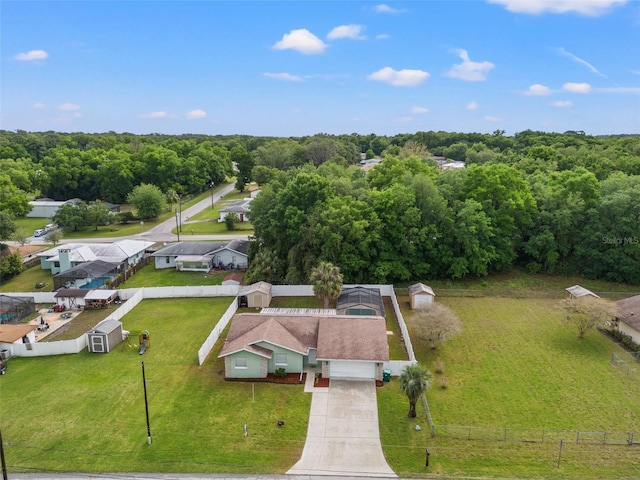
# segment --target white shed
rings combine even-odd
[[[432,289],[432,288],[428,286],[421,283],[417,283],[409,287],[410,300],[411,308],[415,309],[430,305],[434,303],[435,299],[435,294]]]
[[[566,293],[566,298],[569,299],[582,298],[580,297],[590,296],[596,298],[601,298],[591,291],[579,285],[575,285],[565,289]]]

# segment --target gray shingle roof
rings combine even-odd
[[[618,308],[618,318],[623,321],[628,325],[639,331],[640,331],[640,294],[635,296],[617,301],[616,304]]]

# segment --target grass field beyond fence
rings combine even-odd
[[[434,371],[433,363],[437,358],[444,362],[444,373],[434,376],[427,398],[435,424],[436,438],[431,438],[421,405],[418,420],[406,419],[407,401],[398,392],[397,380],[378,391],[381,435],[384,450],[391,465],[398,474],[406,476],[425,476],[431,473],[454,475],[500,477],[618,477],[637,478],[640,467],[640,445],[626,445],[630,432],[635,432],[636,442],[640,436],[640,385],[610,364],[611,353],[622,351],[608,338],[594,329],[581,340],[571,326],[564,324],[557,300],[492,298],[447,298],[442,300],[462,318],[463,331],[437,350],[426,349],[418,337],[411,336],[418,361]],[[400,297],[405,319],[412,332],[411,312],[407,307],[408,299]],[[430,469],[424,469],[426,447],[431,450]],[[565,443],[559,469],[557,465],[560,439]],[[443,377],[447,378],[447,388],[439,387]],[[424,427],[418,433],[415,429],[416,423]]]

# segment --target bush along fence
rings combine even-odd
[[[628,432],[603,432],[559,430],[510,428],[443,425],[434,425],[434,436],[468,440],[516,442],[537,443],[557,443],[561,440],[577,444],[594,445],[640,445],[640,433]]]

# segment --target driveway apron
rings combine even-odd
[[[314,388],[311,406],[307,436],[301,459],[286,473],[300,475],[362,476],[369,477],[397,477],[386,462],[380,443],[375,381],[331,380],[329,388]]]

